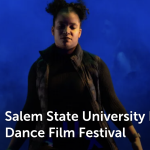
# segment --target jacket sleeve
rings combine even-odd
[[[100,74],[99,72],[100,76],[99,78],[100,82],[100,88],[102,104],[107,114],[127,114],[127,112],[126,110],[118,98],[115,92],[111,78],[109,70],[107,66],[103,60],[101,58],[100,61]],[[133,124],[132,123],[131,121],[124,121],[124,120],[123,116],[121,121],[113,121],[113,122],[120,130],[124,127],[127,127]]]
[[[28,91],[26,101],[22,111],[22,115],[27,114],[39,114],[40,112],[40,104],[37,93],[36,88],[36,62],[34,62],[30,69],[28,76]],[[16,122],[15,131],[18,130],[22,131],[23,130],[28,130],[30,131],[34,129],[36,124],[36,121],[19,121],[17,123]],[[22,145],[26,139],[28,137],[22,138],[15,138],[15,136],[13,136],[9,145],[8,148],[12,150],[19,150],[19,149]]]

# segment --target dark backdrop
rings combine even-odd
[[[120,100],[123,104],[128,112],[133,111],[146,115],[143,124],[138,124],[137,122],[133,122],[136,129],[140,133],[142,137],[141,139],[144,150],[149,150],[149,138],[150,132],[149,128],[150,124],[148,115],[150,110],[149,106],[150,90],[149,86],[150,82],[150,72],[149,68],[150,64],[150,45],[149,41],[150,37],[150,18],[149,20],[150,13],[149,4],[150,6],[150,1],[146,0],[141,1],[135,0],[99,0],[91,1],[89,0],[85,3],[91,12],[87,20],[83,22],[83,31],[82,36],[79,42],[83,49],[92,53],[99,55],[105,62],[108,66],[111,73],[112,78],[115,90]],[[14,127],[17,122],[5,122],[5,112],[9,110],[14,113],[18,113],[21,111],[26,99],[27,93],[27,78],[29,70],[32,64],[39,56],[38,51],[46,48],[54,42],[53,36],[51,35],[52,17],[44,11],[47,4],[47,0],[0,0],[0,78],[0,115],[1,113],[0,122],[0,149],[6,149],[10,140],[5,137],[5,127]],[[115,139],[119,148],[122,150],[132,150],[131,145],[128,139],[122,138],[120,139]],[[27,140],[20,150],[27,149],[28,142]],[[111,128],[116,130],[116,128],[110,121]]]

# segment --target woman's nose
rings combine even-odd
[[[68,34],[70,31],[69,27],[65,27],[63,31],[63,34]]]

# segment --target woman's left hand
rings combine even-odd
[[[143,150],[141,143],[140,138],[136,138],[136,139],[132,144],[132,146],[133,150]]]

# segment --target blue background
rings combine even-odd
[[[90,12],[88,19],[83,22],[83,32],[79,42],[82,48],[85,50],[98,55],[103,59],[108,66],[111,74],[115,90],[118,97],[128,112],[132,111],[146,115],[142,124],[138,124],[137,122],[133,122],[136,129],[142,136],[141,140],[144,150],[148,150],[150,146],[149,147],[150,124],[149,120],[150,102],[149,103],[150,95],[150,87],[149,89],[150,81],[150,42],[149,44],[150,36],[150,8],[149,10],[150,1],[146,0],[141,1],[137,0],[98,0],[92,1],[88,0],[85,3]],[[51,34],[52,18],[53,17],[46,13],[45,8],[47,4],[47,0],[0,0],[0,78],[0,127],[0,149],[6,149],[11,139],[5,137],[5,127],[15,127],[16,122],[5,122],[5,111],[12,111],[12,113],[18,113],[21,111],[26,100],[27,92],[27,78],[29,70],[32,64],[39,56],[38,51],[46,48],[54,42],[53,36]],[[132,150],[131,145],[127,138],[115,139],[120,150]],[[28,145],[28,140],[27,140],[20,150],[26,150]],[[117,129],[111,121],[110,121],[111,129]],[[68,0],[67,2],[72,2]]]

